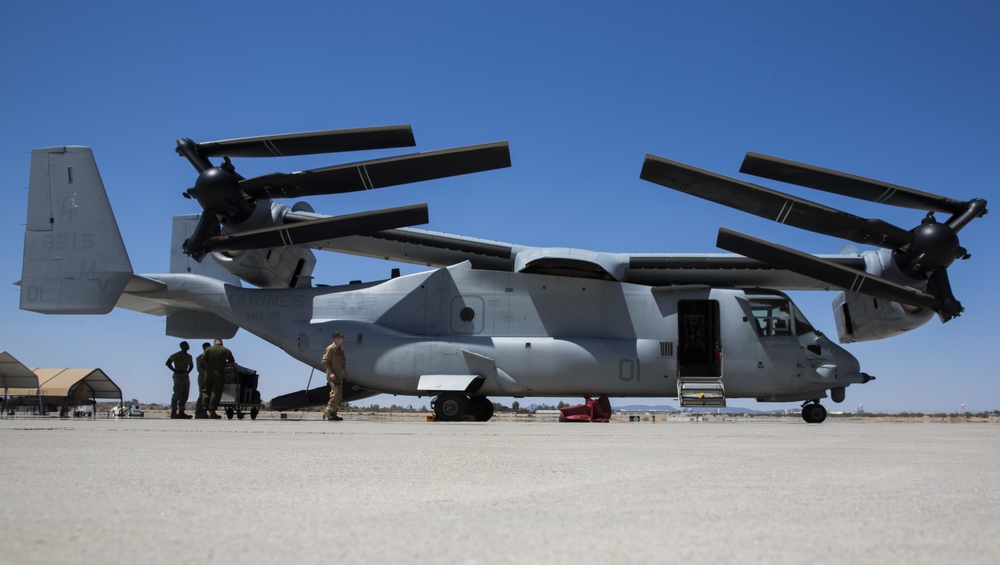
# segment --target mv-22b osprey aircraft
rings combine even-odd
[[[236,172],[230,158],[300,155],[415,145],[409,125],[235,139],[203,143],[180,138],[176,148],[199,172],[195,184],[183,194],[201,205],[201,215],[175,217],[170,274],[134,274],[90,148],[70,146],[35,149],[32,154],[20,308],[57,314],[106,314],[115,306],[166,317],[166,334],[191,339],[230,337],[242,327],[316,369],[333,330],[343,331],[351,381],[346,401],[381,393],[430,396],[438,420],[490,420],[494,409],[488,396],[678,397],[681,406],[724,406],[727,398],[753,398],[765,402],[802,401],[802,418],[812,424],[826,419],[822,398],[843,402],[847,386],[872,381],[852,355],[815,329],[782,290],[840,288],[833,309],[841,343],[882,339],[917,328],[936,315],[945,322],[963,312],[951,290],[946,269],[957,259],[969,258],[956,234],[987,211],[984,199],[962,201],[758,154],[747,154],[742,172],[857,198],[930,212],[913,230],[859,217],[775,191],[647,154],[641,172],[642,179],[796,227],[878,248],[846,255],[810,255],[721,228],[717,246],[735,254],[633,254],[524,246],[411,228],[428,221],[426,204],[333,217],[318,214],[304,201],[290,206],[273,200],[373,189],[511,166],[506,142],[387,158],[317,169],[244,178]],[[427,272],[338,286],[313,285],[314,248],[431,266]],[[286,410],[326,403],[326,386],[273,398],[272,408]],[[936,221],[934,212],[951,214],[945,222]]]

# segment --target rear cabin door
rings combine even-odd
[[[712,300],[680,300],[678,304],[679,337],[678,374],[682,377],[700,376],[705,377],[721,377],[721,363],[720,356],[717,352],[721,350],[719,302]]]

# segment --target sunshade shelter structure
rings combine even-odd
[[[37,381],[32,385],[19,387],[11,386],[5,390],[5,397],[15,398],[38,397],[40,406],[43,400],[48,406],[61,406],[63,410],[70,406],[86,405],[99,400],[122,400],[122,391],[100,368],[38,368],[30,371]],[[26,379],[19,382],[27,384],[26,375],[18,370],[18,375]],[[0,357],[0,362],[5,358]]]
[[[38,382],[38,378],[36,374],[21,363],[8,352],[4,351],[0,353],[0,383],[3,389],[3,400],[2,413],[6,413],[7,403],[7,399],[10,389],[35,389],[34,395],[37,396]]]

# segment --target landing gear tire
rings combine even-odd
[[[225,410],[226,416],[229,420],[233,419],[234,413],[234,411],[232,407],[227,407]]]
[[[469,398],[462,394],[453,392],[446,392],[437,397],[434,404],[435,416],[438,421],[459,421],[469,412],[470,404]]]
[[[474,416],[476,421],[483,422],[490,420],[494,413],[494,405],[487,397],[479,396],[475,396],[470,398],[470,408],[471,412]]]
[[[822,405],[817,402],[813,402],[803,405],[802,410],[802,418],[807,423],[822,423],[827,418],[827,411]]]

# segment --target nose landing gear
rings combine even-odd
[[[801,414],[803,419],[806,423],[821,423],[827,418],[827,410],[820,404],[818,400],[814,400],[812,401],[808,401],[802,405],[802,410]]]

